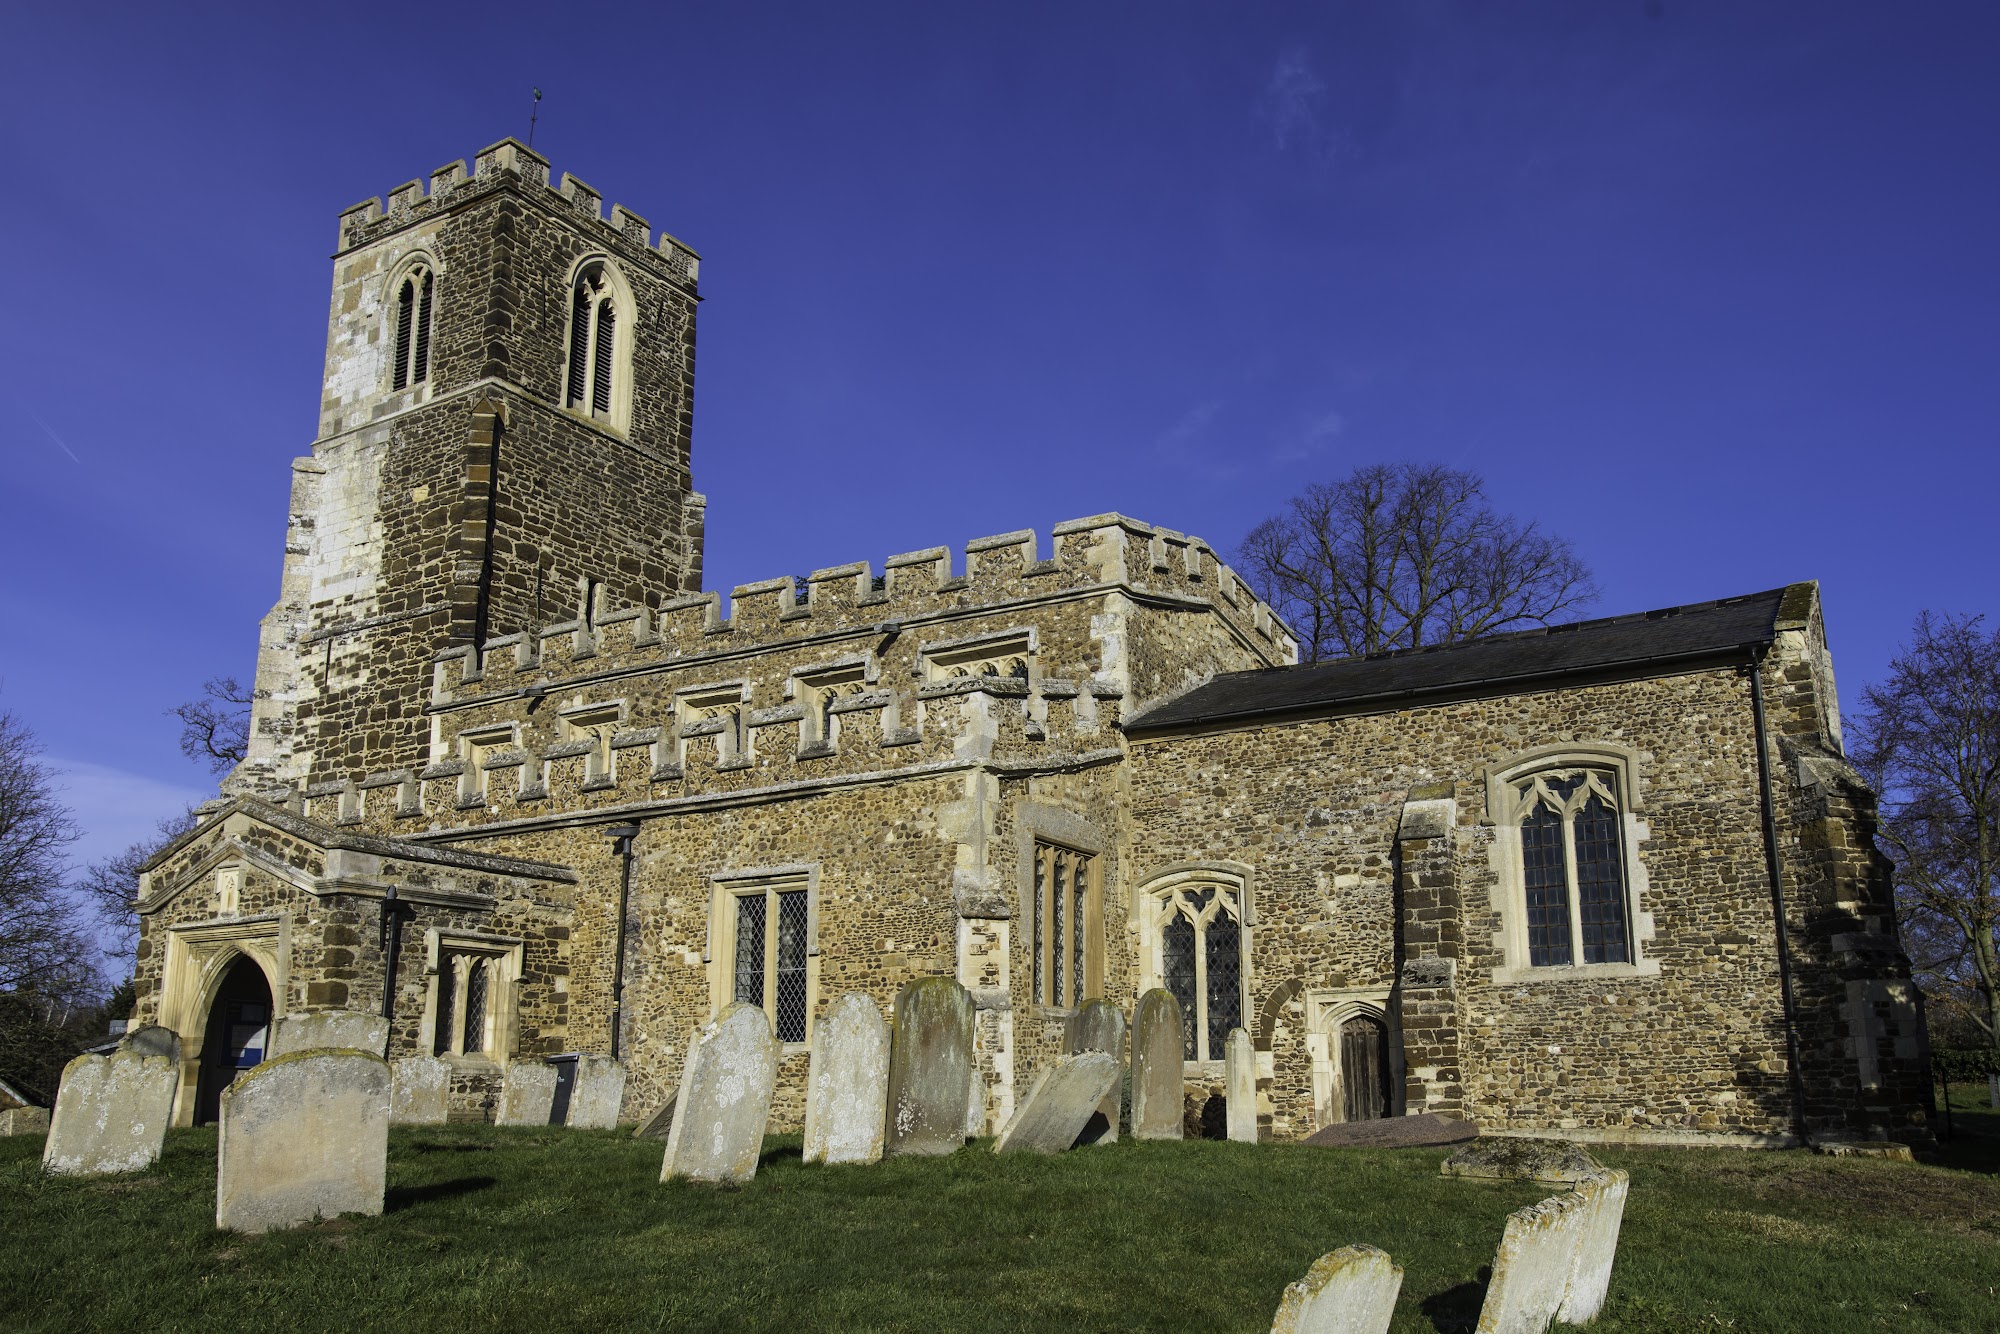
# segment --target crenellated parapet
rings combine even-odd
[[[607,217],[601,193],[567,173],[552,187],[549,162],[511,137],[479,151],[469,174],[462,159],[438,168],[426,179],[411,180],[381,196],[352,206],[340,214],[338,248],[341,253],[374,242],[508,182],[545,192],[543,201],[560,211],[590,220],[653,258],[665,273],[692,288],[698,284],[699,256],[693,249],[663,231],[655,239],[645,218],[614,202]]]

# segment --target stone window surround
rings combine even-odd
[[[808,1050],[816,1028],[821,960],[819,940],[820,904],[820,867],[818,863],[797,863],[712,872],[707,932],[702,956],[709,985],[711,1021],[734,999],[735,903],[742,896],[803,888],[807,894],[806,1030],[804,1042],[782,1044],[786,1057]],[[775,1027],[775,1017],[767,1014],[766,1019]]]
[[[1342,1068],[1342,1028],[1348,1020],[1362,1016],[1382,1022],[1388,1035],[1389,1065],[1384,1075],[1390,1090],[1390,1116],[1403,1115],[1404,1060],[1399,1019],[1391,1002],[1392,988],[1386,985],[1371,987],[1306,988],[1302,998],[1305,1009],[1305,1045],[1310,1059],[1312,1099],[1316,1124],[1320,1126],[1345,1122],[1344,1082]]]
[[[675,721],[675,765],[685,769],[688,739],[710,734],[716,737],[718,767],[729,768],[748,766],[752,758],[752,729],[747,725],[753,687],[746,677],[732,680],[686,687],[675,692],[673,707]],[[702,728],[701,724],[722,721],[714,710],[733,710],[734,728],[727,726]]]
[[[556,399],[567,411],[622,436],[630,431],[632,400],[632,369],[637,307],[630,284],[609,252],[592,251],[579,258],[571,267],[563,290],[562,321],[563,331],[563,355],[560,365],[563,378]],[[589,367],[585,371],[585,402],[581,407],[567,403],[569,370],[575,351],[572,311],[576,290],[587,268],[601,266],[615,311],[611,380],[611,401],[608,416],[599,417],[589,409]]]
[[[487,1036],[484,1050],[471,1054],[455,1051],[438,1054],[453,1065],[503,1066],[518,1046],[517,1005],[525,942],[517,937],[433,927],[425,929],[425,1001],[419,1034],[419,1054],[429,1055],[435,1051],[440,989],[452,961],[461,958],[483,958],[489,967],[486,1007]],[[463,1018],[465,973],[452,967],[449,972],[455,991],[452,1015]]]
[[[1491,870],[1490,906],[1499,925],[1492,939],[1500,963],[1490,971],[1493,984],[1505,986],[1576,980],[1613,980],[1660,975],[1660,960],[1647,957],[1643,945],[1655,937],[1653,917],[1642,906],[1648,902],[1649,880],[1639,848],[1651,835],[1643,814],[1644,755],[1616,742],[1562,742],[1517,753],[1485,768],[1486,812],[1482,822],[1495,830],[1488,850]],[[1516,786],[1542,770],[1579,767],[1606,769],[1615,775],[1623,848],[1631,962],[1534,966],[1529,961],[1525,880]]]
[[[433,328],[429,342],[431,363],[434,369],[437,353],[435,333],[437,307],[443,293],[443,268],[428,250],[416,249],[401,257],[390,271],[381,306],[386,354],[381,359],[380,394],[408,394],[407,407],[428,401],[432,379],[430,374],[399,389],[394,384],[398,305],[403,282],[418,270],[428,271],[433,280],[432,297],[429,311]],[[417,334],[413,328],[413,345]]]
[[[969,666],[989,658],[1020,658],[1025,664],[1031,689],[1041,678],[1038,655],[1040,637],[1038,627],[1022,625],[981,632],[974,635],[920,643],[914,676],[928,682],[938,682],[953,679],[948,668]]]
[[[1105,935],[1114,899],[1113,881],[1108,869],[1110,840],[1092,823],[1065,808],[1024,801],[1013,808],[1016,846],[1016,898],[1012,933],[1024,952],[1034,948],[1033,914],[1039,909],[1034,875],[1038,844],[1056,844],[1092,858],[1093,885],[1089,894],[1098,928],[1086,942],[1086,999],[1103,995],[1106,969]],[[1029,1003],[1050,1017],[1067,1017],[1075,1008],[1043,1006],[1032,993],[1033,961],[1024,956],[1022,974]]]
[[[463,771],[459,777],[458,802],[460,806],[484,805],[489,799],[487,772],[484,761],[500,754],[519,749],[519,723],[507,722],[463,730],[458,734],[456,742]]]
[[[611,744],[613,735],[624,726],[628,715],[628,702],[621,698],[613,700],[581,702],[562,707],[556,711],[560,742],[590,741],[593,747],[585,755],[585,785],[615,783],[616,753]]]
[[[1139,993],[1164,985],[1162,929],[1166,923],[1164,913],[1156,905],[1177,888],[1193,884],[1209,885],[1235,896],[1239,926],[1239,1011],[1247,1028],[1254,1016],[1252,961],[1256,920],[1253,870],[1249,865],[1232,861],[1208,860],[1175,863],[1152,870],[1140,883],[1135,903],[1148,905],[1131,918],[1139,937]],[[1186,1061],[1186,1068],[1192,1074],[1219,1078],[1226,1073],[1226,1060],[1217,1058],[1204,1061]]]
[[[784,698],[803,704],[797,757],[807,758],[832,754],[838,748],[839,714],[828,710],[827,691],[852,694],[879,681],[879,662],[873,653],[863,653],[792,668],[784,684]]]

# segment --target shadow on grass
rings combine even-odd
[[[1439,1334],[1470,1334],[1477,1326],[1490,1276],[1490,1268],[1482,1267],[1477,1281],[1464,1283],[1435,1294],[1420,1303],[1420,1310]]]
[[[389,1187],[385,1193],[385,1212],[394,1212],[432,1201],[449,1199],[487,1189],[497,1184],[496,1178],[485,1176],[472,1176],[419,1186]]]
[[[785,1160],[802,1160],[802,1144],[784,1144],[761,1152],[759,1159],[759,1168],[768,1167]]]

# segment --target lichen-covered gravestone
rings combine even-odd
[[[1606,1169],[1581,1146],[1569,1141],[1517,1136],[1494,1136],[1469,1141],[1445,1160],[1440,1169],[1442,1175],[1487,1179],[1513,1179],[1552,1183],[1577,1183],[1594,1178]]]
[[[762,1009],[735,1001],[713,1022],[699,1031],[692,1043],[678,1093],[662,1166],[661,1181],[677,1178],[716,1183],[738,1183],[755,1177],[782,1050]]]
[[[1018,1152],[1059,1153],[1071,1148],[1109,1090],[1115,1089],[1121,1073],[1118,1060],[1107,1052],[1089,1052],[1060,1057],[1040,1071],[1023,1101],[993,1145],[994,1153]]]
[[[398,1059],[392,1063],[390,1118],[393,1124],[444,1124],[448,1119],[451,1066],[440,1058],[419,1056]]]
[[[1256,1058],[1252,1039],[1246,1030],[1239,1027],[1231,1030],[1226,1041],[1226,1126],[1228,1140],[1255,1144],[1258,1140]]]
[[[1563,1303],[1585,1225],[1591,1211],[1593,1196],[1575,1191],[1515,1212],[1508,1217],[1501,1243],[1497,1249],[1475,1334],[1544,1334]]]
[[[1614,1169],[1578,1187],[1589,1200],[1565,1296],[1556,1317],[1564,1323],[1581,1325],[1597,1318],[1606,1299],[1629,1187],[1628,1173]]]
[[[380,1215],[384,1202],[391,1074],[388,1063],[370,1052],[312,1047],[253,1066],[222,1094],[218,1151],[216,1223],[219,1228],[255,1233],[290,1227],[343,1214]]]
[[[386,1054],[390,1023],[382,1015],[352,1010],[323,1010],[283,1016],[277,1019],[270,1040],[269,1056],[273,1057],[303,1050],[336,1049],[360,1050],[379,1056]]]
[[[1121,1067],[1121,1074],[1078,1137],[1078,1144],[1111,1144],[1117,1141],[1119,1132],[1122,1074],[1124,1064],[1126,1027],[1123,1014],[1118,1008],[1102,998],[1093,998],[1085,1001],[1071,1017],[1066,1028],[1066,1052],[1071,1055],[1092,1051],[1109,1053]]]
[[[926,977],[904,985],[896,1000],[891,1048],[885,1153],[890,1154],[942,1155],[964,1147],[974,1075],[973,1062],[974,1005],[969,992],[951,977]]]
[[[179,1062],[182,1058],[181,1039],[176,1031],[162,1026],[149,1024],[128,1031],[121,1041],[120,1049],[148,1056],[160,1056]]]
[[[1137,1139],[1183,1139],[1184,1097],[1184,1034],[1181,1005],[1170,991],[1156,987],[1141,996],[1135,1010],[1131,1046],[1132,1134]]]
[[[1271,1328],[1273,1334],[1387,1334],[1403,1278],[1403,1270],[1384,1252],[1372,1246],[1354,1245],[1330,1253],[1317,1260],[1304,1278],[1288,1286]]]
[[[607,1055],[582,1055],[577,1058],[565,1124],[572,1128],[589,1129],[615,1129],[622,1105],[627,1073],[622,1063]]]
[[[64,1068],[44,1152],[43,1167],[51,1173],[83,1176],[141,1170],[158,1159],[180,1081],[177,1036],[170,1045],[156,1037],[139,1044],[123,1044],[109,1056],[80,1055]]]
[[[809,1062],[803,1156],[805,1163],[875,1163],[883,1156],[891,1033],[875,1000],[857,991],[840,997],[816,1026]]]
[[[507,1063],[496,1123],[503,1126],[547,1126],[550,1122],[558,1076],[556,1068],[543,1060],[518,1060]]]

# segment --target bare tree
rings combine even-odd
[[[1921,984],[1948,1013],[1971,1021],[1988,1043],[2000,1048],[2000,842],[2000,632],[1982,629],[1983,617],[1925,613],[1916,620],[1912,641],[1892,660],[1887,679],[1864,690],[1848,753],[1876,787],[1881,799],[1879,838],[1895,864],[1899,907]]]
[[[66,890],[67,850],[80,834],[69,812],[58,800],[54,780],[31,733],[10,714],[0,712],[0,993],[30,992],[59,998],[87,993],[98,985],[92,943],[79,922],[80,912]]]
[[[190,808],[159,821],[154,836],[134,842],[121,852],[88,865],[79,875],[72,886],[86,907],[98,920],[100,937],[108,943],[106,953],[114,958],[128,960],[136,940],[138,924],[134,901],[140,868],[170,840],[195,825],[195,809]]]
[[[244,758],[247,750],[252,692],[230,676],[212,678],[204,683],[202,697],[175,707],[172,712],[183,724],[180,740],[181,751],[189,758],[208,765],[212,773],[225,773]]]
[[[1479,476],[1447,467],[1404,463],[1363,466],[1342,482],[1313,485],[1251,531],[1240,548],[1238,562],[1253,589],[1300,633],[1303,658],[1308,662],[1446,642],[1547,621],[1590,602],[1598,595],[1592,577],[1565,540],[1492,509]]]

